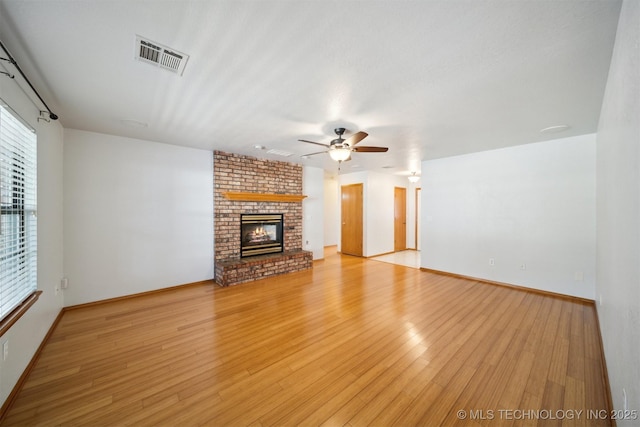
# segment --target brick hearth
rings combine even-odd
[[[254,201],[225,197],[229,193],[275,194],[300,196],[302,192],[302,167],[292,163],[259,159],[247,156],[214,151],[214,201],[215,281],[222,286],[228,286],[279,274],[303,270],[312,267],[312,253],[302,250],[302,201]],[[240,213],[284,213],[284,253],[245,258],[240,258]]]
[[[311,267],[312,261],[312,253],[308,251],[297,250],[277,254],[263,255],[239,259],[235,259],[216,262],[215,267],[215,281],[221,286],[228,286],[247,282],[261,278],[298,271],[305,270]]]

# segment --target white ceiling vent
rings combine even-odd
[[[177,74],[182,75],[189,56],[176,50],[163,45],[140,36],[136,36],[136,59],[159,67]]]

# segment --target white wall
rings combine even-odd
[[[400,177],[373,172],[368,172],[368,195],[364,213],[367,219],[367,228],[364,230],[367,237],[367,246],[365,247],[364,256],[373,256],[394,251],[394,225],[395,219],[394,187],[401,186],[399,181]],[[402,186],[407,186],[403,181]]]
[[[207,151],[70,129],[66,129],[64,136],[64,241],[65,248],[64,271],[69,280],[69,287],[65,292],[65,305],[69,306],[209,279],[213,278],[213,154]]]
[[[580,136],[423,162],[422,167],[422,201],[421,266],[427,268],[570,295],[593,299],[595,287],[595,135]],[[489,262],[490,258],[495,259],[494,267]]]
[[[325,171],[324,180],[324,246],[332,246],[338,244],[340,237],[339,231],[340,229],[340,190],[337,175]]]
[[[304,250],[312,251],[314,260],[325,258],[324,257],[324,170],[315,167],[303,166],[303,194],[307,196],[303,201],[303,233],[302,237]]]
[[[626,0],[622,6],[613,55],[601,113],[597,136],[597,268],[596,300],[602,303],[597,306],[614,407],[618,410],[624,410],[623,388],[628,398],[628,409],[640,411],[640,369],[639,365],[640,345],[640,3],[636,0]],[[638,420],[617,420],[617,426],[638,426]]]
[[[63,274],[63,211],[61,202],[63,194],[63,131],[59,122],[36,121],[41,107],[34,106],[17,84],[21,84],[25,92],[32,94],[20,77],[16,76],[15,81],[0,75],[0,98],[5,102],[36,130],[38,143],[37,163],[38,161],[37,184],[38,222],[37,227],[38,261],[37,265],[38,287],[43,293],[33,306],[0,338],[0,349],[4,343],[8,342],[9,353],[7,360],[0,359],[0,402],[4,402],[27,366],[63,306],[62,292],[55,296],[54,287],[59,284]],[[13,55],[18,53],[13,49]]]

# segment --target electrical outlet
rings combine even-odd
[[[494,266],[495,265],[495,261],[494,258],[489,258],[489,264],[490,266]]]
[[[61,279],[61,283],[60,286],[63,290],[68,288],[68,278],[64,277]]]
[[[526,265],[527,264],[523,263],[520,265],[520,269],[522,270],[526,270]]]
[[[3,344],[3,360],[5,361],[8,359],[9,349],[8,345],[8,341],[5,341]]]

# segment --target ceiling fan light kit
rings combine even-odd
[[[340,162],[345,161],[350,157],[351,151],[347,148],[330,148],[329,153],[330,157],[335,161]]]
[[[388,151],[388,147],[382,147],[364,146],[356,147],[354,146],[368,136],[367,132],[360,131],[355,133],[346,140],[341,137],[347,129],[343,128],[333,129],[338,137],[327,144],[304,140],[301,139],[298,141],[323,146],[329,150],[307,154],[301,157],[306,158],[310,156],[323,153],[328,153],[333,160],[340,163],[349,160],[352,152],[384,152]]]

